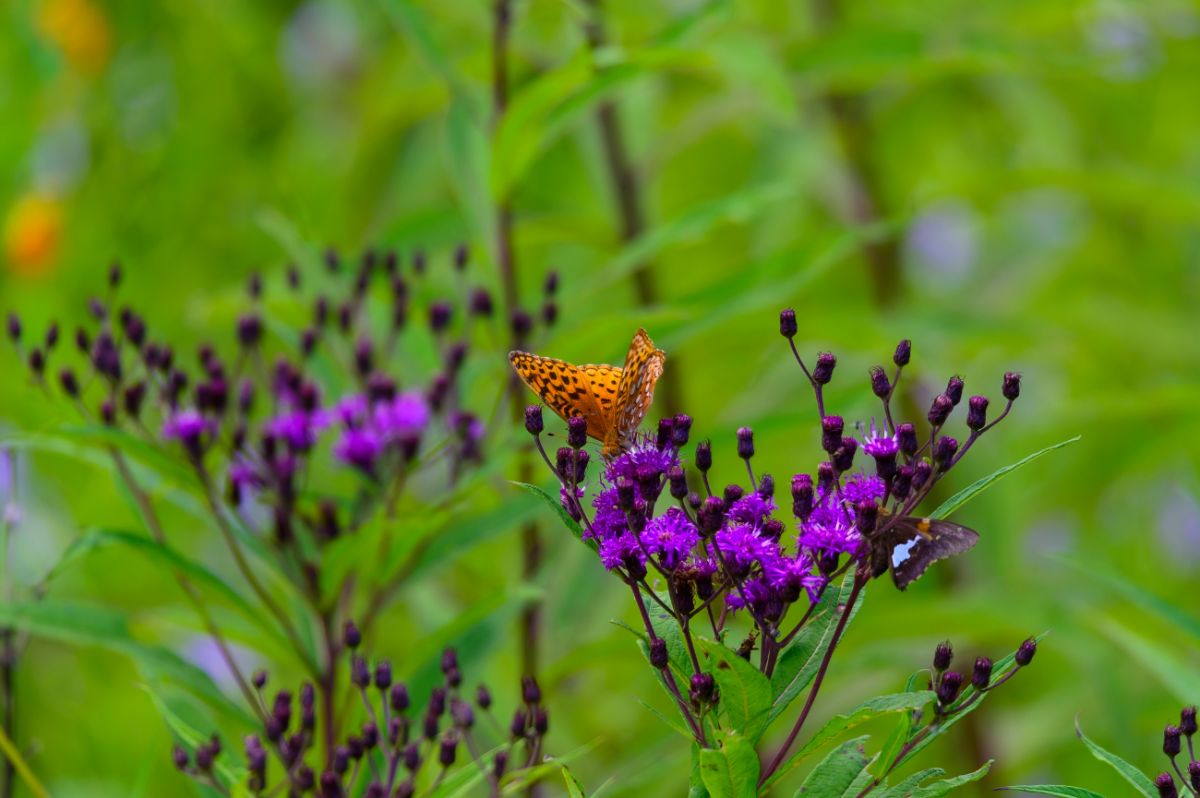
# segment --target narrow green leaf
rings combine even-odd
[[[1015,786],[997,788],[1002,791],[1022,792],[1032,794],[1056,796],[1060,798],[1106,798],[1101,794],[1084,788],[1062,785],[1019,785]]]
[[[771,681],[774,698],[768,719],[768,725],[784,712],[815,676],[819,664],[830,644],[840,613],[839,609],[849,600],[853,584],[853,572],[847,575],[838,589],[829,588],[812,616],[791,644],[780,653]],[[862,605],[866,590],[861,593],[855,607],[851,609],[851,621]]]
[[[710,670],[718,684],[720,699],[718,707],[727,719],[732,729],[740,733],[752,744],[756,744],[766,728],[773,695],[770,681],[755,667],[722,644],[702,640],[698,642],[704,655],[711,661]]]
[[[779,780],[796,768],[807,757],[844,732],[873,719],[890,713],[903,712],[907,716],[936,700],[936,695],[930,691],[891,694],[872,698],[865,701],[849,713],[836,715],[832,718],[781,766],[772,775],[763,786],[768,786]]]
[[[972,483],[948,499],[931,514],[932,518],[941,519],[949,516],[1003,477],[1052,451],[1064,447],[1081,439],[1080,434],[1073,437],[1042,449],[1027,456],[1016,462],[1003,467],[984,477]]]
[[[538,486],[522,482],[514,481],[513,484],[536,495],[553,508],[566,527],[573,533],[575,537],[594,550],[599,548],[594,540],[583,538],[583,530],[579,523],[572,519],[560,501]]]
[[[1078,736],[1096,758],[1108,764],[1116,771],[1145,798],[1156,798],[1158,791],[1151,779],[1125,760],[1115,754],[1111,753],[1088,738],[1083,732],[1077,718],[1075,728]]]
[[[711,798],[742,798],[755,795],[760,766],[757,754],[753,746],[738,734],[731,734],[721,743],[721,749],[702,749],[699,754],[699,766],[701,779]]]
[[[833,796],[842,796],[868,766],[872,759],[865,753],[865,743],[870,737],[862,736],[846,742],[831,751],[808,775],[794,796],[798,798],[829,798]]]
[[[912,789],[894,793],[889,790],[885,795],[889,798],[941,798],[963,785],[977,781],[985,776],[990,770],[993,761],[990,760],[973,772],[938,781],[932,784],[923,784]]]
[[[882,776],[908,740],[913,724],[920,715],[916,711],[902,714],[880,751],[874,767],[875,775]],[[920,680],[928,675],[928,671],[917,671],[910,676],[906,684],[905,692],[910,693],[917,692],[917,686]]]
[[[697,743],[693,743],[691,747],[691,765],[689,777],[689,789],[688,798],[710,798],[709,793],[704,784],[701,772],[700,759],[702,751]]]
[[[568,794],[568,798],[586,798],[585,792],[578,778],[574,775],[566,764],[559,763]]]

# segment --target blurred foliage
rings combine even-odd
[[[518,275],[529,297],[552,267],[562,271],[561,323],[542,351],[582,361],[615,361],[638,324],[654,334],[697,433],[730,450],[736,426],[754,426],[763,469],[779,475],[812,468],[819,450],[809,393],[774,328],[777,309],[794,304],[807,350],[832,349],[841,359],[830,398],[851,419],[870,415],[865,373],[903,336],[915,340],[918,408],[952,372],[993,396],[1003,369],[1023,371],[1025,392],[1013,418],[972,457],[947,491],[1075,433],[1082,441],[1026,467],[956,515],[985,538],[967,558],[939,567],[904,596],[876,586],[845,642],[836,675],[816,707],[819,721],[871,694],[895,691],[947,636],[964,655],[1007,651],[1027,634],[1049,630],[1034,668],[976,715],[969,734],[945,737],[927,755],[954,773],[998,760],[975,794],[1012,783],[1071,783],[1118,795],[1124,782],[1098,765],[1071,732],[1076,713],[1095,741],[1147,768],[1179,703],[1199,699],[1197,638],[1177,631],[1200,559],[1198,267],[1200,196],[1200,10],[1184,0],[1026,0],[607,2],[602,9],[610,43],[592,53],[583,34],[591,3],[523,0],[514,4],[510,112],[497,128],[490,117],[492,10],[476,0],[176,4],[105,0],[17,0],[0,8],[0,211],[4,216],[3,307],[20,310],[32,330],[80,315],[113,257],[126,264],[129,300],[146,310],[152,328],[197,339],[229,321],[220,298],[256,270],[279,282],[285,263],[323,244],[442,248],[466,240],[476,254],[473,278],[496,287],[493,205],[511,187]],[[679,794],[689,754],[635,697],[659,697],[628,634],[607,622],[629,612],[624,591],[546,517],[548,564],[534,582],[546,595],[545,670],[557,752],[597,743],[574,767],[583,785],[611,796]],[[21,671],[18,740],[54,796],[172,795],[185,789],[170,765],[168,728],[142,684],[150,675],[113,648],[36,640]],[[456,640],[487,656],[495,684],[515,675],[513,596],[520,580],[516,519],[471,549],[454,549],[409,590],[377,648],[413,671],[430,666],[442,640]],[[107,470],[41,453],[22,460],[24,521],[14,545],[16,582],[32,584],[85,528],[135,528]],[[188,653],[195,621],[160,564],[111,548],[59,573],[50,595],[118,610],[131,635]],[[623,243],[596,108],[616,101],[647,217],[645,234]],[[1,412],[9,429],[39,429],[59,420],[8,349]],[[488,445],[498,464],[478,497],[483,508],[528,501],[505,481],[503,461],[521,440],[498,412]],[[181,514],[169,531],[179,546],[212,559],[216,542]],[[656,293],[643,303],[631,275],[648,263]],[[498,333],[493,367],[479,385],[506,375]]]

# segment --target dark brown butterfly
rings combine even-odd
[[[948,521],[906,516],[893,520],[872,542],[872,555],[873,575],[877,577],[890,569],[896,587],[902,591],[915,581],[935,562],[968,551],[979,541],[978,533],[964,526]]]

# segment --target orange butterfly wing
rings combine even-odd
[[[608,458],[632,447],[636,433],[652,402],[656,384],[662,373],[665,361],[665,352],[656,348],[644,329],[639,329],[632,339],[617,390],[615,418],[604,439],[602,454]]]
[[[544,357],[525,352],[514,351],[509,354],[510,362],[524,383],[541,398],[544,403],[565,420],[577,414],[587,421],[588,435],[602,442],[611,434],[614,421],[614,411],[622,378],[622,368],[600,364],[574,365],[562,360]]]

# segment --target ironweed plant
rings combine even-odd
[[[441,658],[442,683],[432,687],[423,711],[413,704],[407,684],[394,680],[391,662],[382,658],[372,664],[359,651],[362,633],[353,622],[347,622],[343,635],[344,649],[349,655],[350,700],[341,717],[356,716],[361,723],[339,741],[319,775],[305,757],[320,735],[314,684],[303,682],[295,699],[291,691],[281,688],[268,700],[266,671],[256,671],[251,679],[259,702],[266,711],[261,729],[244,737],[245,765],[227,765],[218,758],[224,747],[218,735],[195,745],[193,753],[178,744],[171,755],[177,768],[223,795],[313,795],[328,798],[360,795],[364,798],[410,798],[417,795],[451,795],[486,783],[488,794],[499,796],[502,784],[506,789],[522,787],[536,777],[549,720],[539,685],[531,676],[524,677],[510,724],[503,726],[493,714],[493,696],[483,683],[472,692],[465,686],[456,650],[447,648]],[[477,711],[487,722],[477,723]]]
[[[484,458],[484,422],[464,400],[463,378],[473,337],[494,336],[493,325],[505,324],[516,341],[555,321],[554,280],[548,281],[540,320],[522,312],[497,322],[490,292],[469,282],[467,249],[453,254],[453,270],[434,278],[424,252],[403,264],[395,252],[369,250],[351,260],[330,249],[306,271],[292,265],[269,293],[259,275],[252,277],[228,339],[200,344],[193,357],[184,354],[184,345],[156,336],[145,312],[120,302],[122,270],[111,267],[106,295],[90,300],[88,318],[73,334],[79,359],[64,353],[57,322],[33,340],[15,314],[8,319],[8,337],[25,359],[36,386],[73,406],[85,423],[32,435],[17,443],[32,447],[62,438],[107,458],[151,539],[109,530],[91,530],[63,557],[114,544],[149,553],[171,570],[258,724],[269,730],[280,706],[266,703],[259,678],[248,675],[209,600],[216,593],[251,625],[259,652],[305,674],[303,740],[271,749],[287,763],[286,782],[294,795],[308,770],[337,773],[349,718],[339,702],[350,638],[340,633],[352,616],[369,635],[414,572],[424,564],[436,531],[425,519],[454,514]],[[160,504],[168,501],[214,528],[239,574],[241,585],[233,586],[206,565],[178,551]],[[390,769],[400,754],[385,711],[375,721]],[[209,744],[188,755],[189,769],[207,779],[218,749]],[[537,701],[525,698],[534,742],[545,732]],[[36,614],[16,606],[13,625],[37,626]],[[443,734],[441,760],[454,759],[455,745]],[[372,774],[376,783],[395,786],[408,781]],[[362,660],[354,658],[350,672],[358,684]],[[7,651],[12,630],[1,628]],[[388,666],[376,666],[377,683]],[[454,692],[451,710],[463,703]]]
[[[894,773],[1033,659],[1037,644],[1032,637],[997,662],[981,656],[965,672],[952,669],[950,645],[939,646],[930,669],[913,676],[904,692],[873,698],[813,731],[806,724],[849,623],[860,608],[867,583],[889,570],[902,590],[935,560],[966,550],[977,537],[973,531],[939,520],[911,516],[937,483],[1010,412],[1020,393],[1020,376],[1009,372],[1002,379],[1003,410],[988,420],[989,399],[978,395],[966,399],[966,434],[961,443],[949,433],[948,421],[965,396],[963,381],[955,376],[931,403],[925,430],[898,417],[892,400],[912,349],[907,339],[896,348],[891,375],[882,366],[871,370],[870,389],[881,401],[880,416],[857,438],[825,403],[825,387],[833,378],[837,361],[833,354],[821,353],[811,367],[796,350],[796,313],[784,310],[779,327],[813,392],[825,458],[813,472],[796,473],[789,482],[794,534],[778,513],[775,478],[755,471],[756,441],[749,427],[737,430],[738,480],[719,487],[711,442],[701,440],[685,464],[693,423],[686,414],[662,419],[656,432],[602,463],[588,499],[587,420],[569,417],[565,445],[551,453],[544,448],[542,406],[527,407],[524,425],[561,486],[556,506],[565,523],[596,552],[603,566],[628,586],[644,628],[632,631],[679,714],[680,724],[668,722],[692,743],[691,794],[726,798],[767,794],[783,777],[846,730],[882,714],[901,716],[883,748],[868,755],[865,736],[842,743],[808,773],[801,793],[825,796],[907,795],[920,786],[922,795],[938,795],[986,775],[990,762],[970,774],[944,779],[941,769],[891,783]],[[790,724],[782,744],[768,749],[767,732],[778,720]],[[943,506],[952,510],[983,488],[992,478],[978,482]],[[792,713],[792,704],[807,691],[801,711]]]

